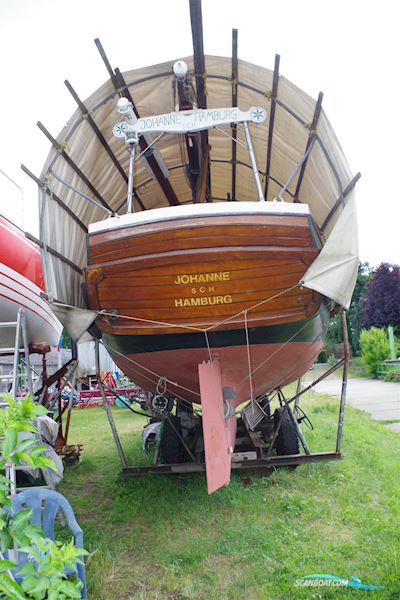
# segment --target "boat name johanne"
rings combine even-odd
[[[187,284],[202,283],[222,281],[226,281],[230,280],[230,272],[214,272],[210,273],[188,274],[178,275],[174,282],[176,285],[183,284]]]
[[[232,295],[224,295],[226,296],[196,297],[180,299],[175,299],[175,307],[184,307],[201,306],[223,304],[232,303]]]
[[[194,127],[199,124],[212,124],[213,122],[228,121],[235,121],[239,118],[240,111],[235,107],[231,108],[214,109],[202,110],[198,110],[183,112],[173,112],[173,113],[144,117],[138,120],[137,126],[141,131],[154,130],[170,126],[185,126]]]

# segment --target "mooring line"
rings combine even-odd
[[[299,283],[298,283],[288,288],[245,309],[217,323],[215,323],[205,328],[201,328],[187,325],[165,322],[158,321],[126,315],[113,313],[102,310],[98,312],[98,316],[109,316],[114,318],[138,321],[168,327],[180,328],[203,333],[208,332],[219,327],[225,323],[230,321],[253,310],[266,303],[291,291],[299,286]]]
[[[157,373],[135,361],[129,357],[124,354],[120,352],[110,345],[109,344],[110,349],[117,354],[121,356],[133,364],[140,368],[157,377],[158,382],[160,378],[164,378],[169,384],[180,388],[195,395],[200,396],[200,393],[185,387],[181,385],[177,382],[172,381],[164,376]]]

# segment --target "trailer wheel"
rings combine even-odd
[[[172,399],[165,396],[161,394],[157,394],[152,397],[151,402],[151,409],[154,415],[159,416],[166,415],[170,413],[174,405],[174,403]]]
[[[174,415],[169,415],[167,419],[165,419],[162,425],[162,429],[160,441],[160,453],[162,462],[166,464],[179,463],[181,458],[181,442],[176,432],[177,432],[181,435],[180,419]]]
[[[299,454],[300,451],[299,446],[299,440],[290,415],[287,408],[283,407],[284,408],[277,409],[274,414],[274,429],[276,430],[280,418],[283,412],[283,415],[281,425],[275,443],[275,447],[278,455],[284,455]]]

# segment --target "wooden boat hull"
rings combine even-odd
[[[234,215],[231,203],[223,203],[210,214],[206,205],[192,208],[197,214],[178,215],[169,209],[162,209],[164,218],[147,217],[148,221],[135,222],[135,216],[128,215],[113,227],[104,227],[89,234],[89,266],[86,271],[86,285],[89,307],[107,313],[96,319],[106,344],[115,361],[128,376],[145,389],[154,391],[160,376],[179,385],[168,384],[169,393],[199,402],[198,363],[217,358],[220,363],[224,387],[232,388],[232,398],[237,405],[250,397],[249,363],[254,394],[258,395],[296,379],[308,369],[321,349],[327,313],[319,294],[298,285],[302,275],[318,254],[318,244],[311,219],[306,210],[287,214],[246,203],[242,213],[236,202]]]
[[[297,379],[307,371],[313,363],[321,350],[323,343],[323,336],[328,320],[328,311],[323,304],[318,313],[309,319],[290,323],[286,325],[252,328],[249,332],[249,353],[252,374],[249,378],[249,364],[245,332],[241,329],[218,332],[208,335],[212,352],[209,352],[204,335],[199,333],[154,336],[150,345],[146,346],[142,336],[125,336],[104,334],[104,342],[114,361],[129,377],[144,389],[155,392],[160,374],[169,378],[168,389],[170,394],[200,404],[200,395],[198,376],[198,365],[205,361],[217,359],[221,366],[222,382],[224,387],[232,389],[232,405],[238,405],[251,398],[251,385],[255,397],[271,391],[279,385],[284,385]]]

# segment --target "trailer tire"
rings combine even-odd
[[[284,407],[276,409],[274,415],[274,429],[276,429],[283,411],[283,416],[280,428],[275,443],[275,447],[278,455],[284,455],[299,454],[300,450],[299,445],[299,440],[290,415],[288,411],[289,410]]]
[[[177,435],[176,431],[181,435],[180,419],[174,415],[169,415],[167,419],[164,420],[162,427],[162,431],[160,441],[160,453],[161,459],[164,464],[170,464],[179,463],[181,460],[181,454],[182,446],[181,441]]]

